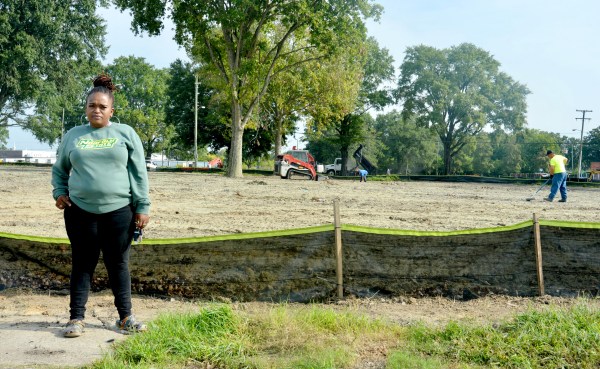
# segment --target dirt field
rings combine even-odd
[[[456,230],[510,225],[531,219],[534,212],[542,219],[599,222],[598,202],[600,188],[570,187],[568,203],[546,203],[541,200],[550,191],[547,187],[538,193],[534,201],[524,201],[538,189],[539,185],[521,185],[474,183],[413,182],[373,182],[361,183],[357,180],[328,180],[324,181],[284,180],[274,176],[247,176],[241,179],[231,179],[212,174],[168,173],[150,172],[152,210],[150,223],[146,230],[145,238],[174,238],[264,231],[297,228],[327,224],[333,221],[333,199],[340,199],[341,223],[383,228],[422,230]],[[0,167],[0,193],[5,201],[0,201],[0,232],[66,238],[61,211],[55,208],[51,194],[50,169]]]
[[[548,192],[547,188],[537,194],[535,201],[524,201],[538,189],[538,185],[411,182],[367,182],[330,180],[317,182],[283,180],[277,177],[247,176],[242,179],[228,179],[218,175],[181,174],[150,172],[152,206],[151,221],[146,232],[146,238],[174,238],[298,228],[331,223],[333,219],[333,199],[340,199],[342,223],[384,228],[424,230],[455,230],[510,225],[531,219],[534,212],[542,219],[600,222],[598,207],[600,188],[570,188],[568,203],[546,203],[541,200]],[[90,362],[110,347],[110,341],[124,337],[109,329],[116,316],[110,294],[94,294],[88,305],[88,330],[84,337],[66,341],[61,335],[61,328],[68,318],[68,296],[5,290],[0,295],[0,368],[66,366],[76,366]],[[352,309],[405,324],[419,320],[432,324],[442,324],[451,320],[490,322],[502,320],[528,308],[543,309],[550,305],[570,305],[574,300],[550,297],[536,298],[493,296],[462,302],[439,298],[380,300],[376,296],[371,299],[341,302],[334,307]],[[55,208],[51,194],[50,169],[0,167],[0,232],[66,238],[61,211]],[[165,311],[177,311],[196,308],[192,303],[135,297],[134,312],[145,321]],[[382,368],[383,357],[366,357],[363,367]],[[266,304],[248,303],[243,310],[260,310]],[[600,299],[591,301],[600,308]]]

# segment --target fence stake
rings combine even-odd
[[[537,215],[533,212],[534,234],[534,238],[536,261],[536,265],[537,275],[539,290],[539,295],[542,296],[545,294],[544,287],[544,283],[542,261],[541,239],[540,232],[540,227]]]
[[[343,279],[342,248],[341,227],[339,205],[339,199],[334,199],[334,226],[335,232],[336,254],[336,262],[337,296],[339,299],[343,298]]]

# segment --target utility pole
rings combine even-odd
[[[581,176],[582,156],[583,137],[584,131],[584,123],[586,119],[591,121],[591,118],[585,118],[586,112],[592,112],[592,110],[576,110],[577,112],[581,112],[583,117],[579,118],[574,118],[577,120],[581,119],[582,127],[581,125],[580,146],[579,160],[578,171],[578,181],[580,180]]]
[[[195,78],[195,94],[194,125],[194,163],[193,167],[195,168],[197,167],[198,157],[197,145],[198,125],[198,77],[196,73]]]

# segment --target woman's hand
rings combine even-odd
[[[136,227],[140,228],[141,229],[145,228],[149,221],[149,216],[146,214],[135,213],[135,221]]]
[[[62,210],[66,208],[71,206],[71,204],[69,196],[65,195],[62,195],[58,197],[55,204],[56,207]]]

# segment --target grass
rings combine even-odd
[[[451,366],[458,368],[506,368],[510,369],[543,368],[566,368],[591,369],[600,367],[600,311],[590,308],[584,303],[580,303],[570,308],[564,309],[553,307],[544,312],[532,311],[517,316],[511,321],[498,325],[471,326],[453,322],[440,329],[434,329],[422,325],[412,328],[409,333],[412,350],[412,357],[433,358],[442,359],[440,365],[435,362],[412,368],[448,368],[447,363],[454,363],[468,366]],[[389,366],[393,368],[408,368],[412,367],[400,364]],[[422,363],[428,363],[427,358]]]
[[[152,322],[148,332],[133,336],[115,345],[113,350],[90,368],[204,368],[208,362],[217,368],[238,368],[283,369],[356,368],[365,358],[374,357],[378,360],[387,360],[385,368],[411,369],[552,368],[574,368],[583,369],[600,367],[600,311],[590,307],[583,301],[569,308],[552,307],[545,311],[530,311],[500,325],[471,325],[452,322],[437,328],[424,325],[402,326],[347,311],[340,311],[321,305],[273,305],[258,312],[245,311],[226,304],[211,304],[199,309],[197,313],[163,315]]]
[[[386,342],[390,345],[397,341],[398,327],[360,315],[309,305],[294,306],[278,305],[259,314],[248,314],[241,311],[234,311],[231,305],[212,304],[195,313],[162,315],[151,323],[149,331],[142,334],[135,335],[115,345],[113,350],[90,368],[203,368],[206,362],[221,368],[278,368],[342,368],[354,363],[360,351],[374,343]]]

